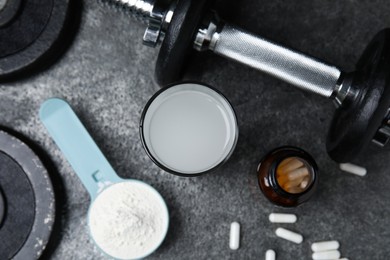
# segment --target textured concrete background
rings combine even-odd
[[[310,259],[310,244],[316,240],[335,239],[340,240],[342,255],[352,259],[387,259],[390,254],[390,197],[389,150],[380,152],[372,148],[360,157],[358,163],[368,168],[369,174],[363,178],[340,172],[337,165],[327,156],[324,141],[335,106],[328,100],[299,91],[286,84],[240,65],[209,54],[198,55],[189,65],[186,78],[205,82],[222,91],[231,101],[237,112],[240,130],[240,137],[237,149],[228,163],[213,173],[195,178],[177,177],[156,168],[143,150],[138,134],[138,123],[143,106],[159,87],[153,83],[154,62],[158,51],[142,46],[143,27],[124,16],[103,7],[93,0],[84,0],[80,29],[70,49],[54,66],[27,80],[3,84],[0,88],[0,124],[21,132],[37,143],[49,156],[55,167],[52,175],[55,181],[59,204],[59,220],[46,257],[52,259],[104,259],[88,236],[86,217],[89,201],[88,194],[39,121],[37,115],[40,104],[49,97],[65,98],[72,106],[116,170],[122,177],[139,179],[151,184],[163,195],[170,209],[171,224],[166,241],[149,259],[262,259],[266,250],[272,248],[277,251],[278,259]],[[252,31],[335,64],[347,71],[353,70],[356,61],[371,37],[379,30],[390,25],[390,6],[386,0],[347,0],[255,1],[251,0],[221,1],[216,5],[222,17]],[[275,207],[265,199],[258,188],[255,169],[261,157],[268,151],[282,145],[296,145],[309,151],[318,162],[321,172],[319,187],[315,197],[309,202],[296,209],[288,210]],[[283,226],[302,233],[306,239],[299,245],[276,238],[273,231],[279,226]],[[270,212],[294,212],[300,217],[298,223],[289,225],[275,225],[268,222],[267,217]],[[234,252],[228,249],[229,224],[236,220],[242,224],[241,248]]]

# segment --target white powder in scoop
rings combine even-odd
[[[168,226],[168,212],[165,204],[158,193],[152,188],[146,184],[135,181],[129,181],[115,184],[107,188],[96,198],[91,207],[89,213],[89,224],[91,235],[98,246],[107,254],[118,259],[135,259],[143,257],[158,247],[164,238],[166,234]]]

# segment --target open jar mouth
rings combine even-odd
[[[149,101],[143,111],[140,124],[140,135],[144,148],[148,155],[156,165],[168,172],[183,176],[195,176],[211,171],[226,162],[234,150],[238,137],[238,129],[236,115],[233,108],[227,99],[218,91],[208,86],[191,82],[172,85],[157,92]]]
[[[276,182],[279,187],[284,191],[291,194],[299,194],[304,192],[313,184],[315,176],[314,170],[308,162],[302,158],[294,156],[295,157],[288,157],[282,160],[276,167]]]

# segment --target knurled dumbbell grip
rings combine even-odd
[[[333,95],[342,72],[336,67],[325,63],[301,53],[287,48],[255,35],[244,31],[226,23],[221,30],[213,35],[213,42],[209,48],[217,54],[247,65],[260,71],[264,72],[307,91],[315,93],[329,98]]]

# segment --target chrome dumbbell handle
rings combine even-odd
[[[338,68],[293,50],[287,48],[228,24],[220,26],[211,21],[206,27],[199,29],[198,33],[195,40],[194,48],[200,51],[210,50],[219,55],[236,61],[271,75],[296,86],[301,89],[318,94],[327,98],[334,97],[339,88],[341,72]]]
[[[340,70],[334,66],[329,65],[317,60],[264,39],[227,24],[226,24],[218,34],[218,38],[212,51],[217,54],[234,60],[271,75],[285,81],[302,89],[327,97],[331,97],[335,90],[336,86],[341,74]]]
[[[121,9],[126,12],[128,12],[134,15],[134,17],[141,20],[146,21],[151,17],[153,8],[155,3],[155,0],[102,0],[103,3],[107,3],[116,8]]]
[[[147,28],[143,37],[143,43],[149,46],[154,47],[163,40],[166,30],[172,18],[174,10],[176,5],[176,1],[168,2],[170,1],[146,0],[100,0],[108,5],[121,10],[124,12],[129,14],[139,21],[147,24]]]

